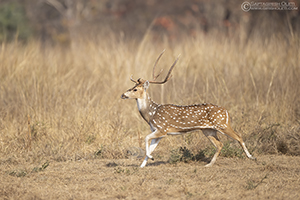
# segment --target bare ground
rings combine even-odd
[[[300,199],[300,157],[269,155],[259,157],[257,162],[246,159],[236,158],[228,158],[220,157],[212,168],[204,168],[204,162],[197,162],[170,164],[163,160],[149,161],[148,165],[142,169],[138,167],[142,160],[127,159],[117,160],[106,160],[96,159],[76,161],[60,162],[51,161],[48,163],[42,163],[37,167],[33,165],[26,165],[8,161],[2,161],[0,167],[0,175],[1,179],[0,188],[0,199],[171,199],[283,199]]]

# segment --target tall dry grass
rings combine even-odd
[[[176,44],[167,41],[153,42],[147,34],[142,41],[127,41],[112,34],[106,38],[100,38],[96,41],[85,40],[74,43],[71,49],[56,47],[44,47],[39,42],[33,41],[24,46],[18,43],[2,44],[0,55],[0,154],[2,161],[20,161],[35,162],[47,159],[59,161],[100,158],[125,158],[134,146],[144,148],[144,137],[150,133],[149,127],[140,117],[134,100],[121,100],[120,95],[133,85],[128,76],[151,78],[151,70],[156,58],[162,50],[166,49],[165,54],[160,61],[159,68],[168,69],[178,54],[182,54],[173,72],[173,78],[163,86],[151,86],[149,92],[155,101],[163,103],[186,104],[209,102],[226,107],[231,114],[234,129],[242,135],[248,147],[255,155],[269,153],[300,154],[300,108],[300,61],[300,38],[292,38],[287,41],[275,36],[266,41],[249,41],[246,45],[232,40],[200,35],[195,38],[189,38]],[[197,151],[211,145],[201,134],[193,133],[182,136],[168,137],[162,141],[154,153],[156,157],[168,157],[172,149],[184,146],[193,151]],[[227,141],[226,137],[222,136],[221,141]],[[232,143],[233,147],[238,144]]]

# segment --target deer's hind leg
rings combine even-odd
[[[256,158],[250,154],[241,136],[234,131],[229,124],[227,127],[221,130],[218,130],[222,133],[239,142],[239,143],[243,149],[248,158],[255,160],[256,160]]]
[[[203,133],[211,142],[216,148],[216,151],[211,161],[211,162],[206,165],[205,166],[205,167],[209,167],[213,165],[216,161],[216,160],[220,153],[223,146],[223,144],[219,139],[217,136],[217,130],[211,129],[203,129],[202,131]]]

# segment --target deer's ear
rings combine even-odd
[[[149,81],[148,80],[144,82],[146,83],[143,84],[144,89],[147,90],[149,86]]]

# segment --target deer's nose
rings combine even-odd
[[[127,99],[128,97],[124,94],[122,94],[121,97],[123,99]]]

